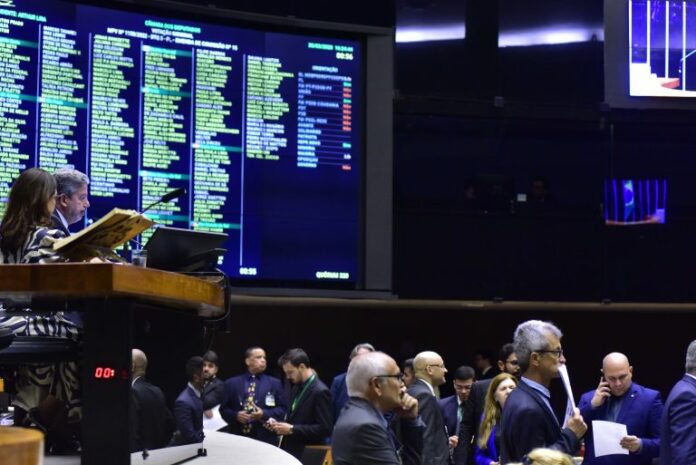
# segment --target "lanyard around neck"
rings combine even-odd
[[[308,388],[312,385],[316,378],[316,374],[314,373],[313,373],[297,396],[295,396],[292,402],[291,407],[291,412],[294,412],[299,402],[305,393]]]

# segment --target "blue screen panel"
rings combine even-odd
[[[5,201],[11,181],[25,168],[38,165],[49,170],[71,165],[91,176],[90,207],[85,222],[93,221],[115,207],[141,210],[174,188],[185,187],[188,195],[150,210],[147,215],[162,225],[228,233],[229,237],[221,268],[234,279],[258,282],[321,283],[341,287],[355,287],[359,277],[361,197],[363,164],[363,47],[359,38],[289,33],[180,19],[178,15],[146,14],[57,1],[45,2],[17,0],[0,8],[0,173],[0,200]]]

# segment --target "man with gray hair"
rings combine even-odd
[[[514,335],[515,352],[521,369],[522,375],[518,388],[512,391],[505,404],[501,418],[502,438],[502,463],[517,462],[523,461],[528,453],[539,447],[551,448],[573,456],[579,449],[580,441],[588,428],[576,407],[572,416],[562,428],[551,406],[549,386],[552,380],[559,377],[559,367],[566,362],[561,345],[562,332],[550,322],[531,320],[518,325]]]
[[[686,373],[681,380],[677,382],[671,391],[665,405],[662,420],[660,450],[660,465],[690,465],[696,461],[696,339],[690,343],[687,350],[685,368]]]
[[[90,205],[88,198],[88,192],[89,178],[83,173],[77,170],[69,168],[62,168],[55,171],[53,174],[57,184],[57,196],[55,209],[52,215],[53,227],[62,231],[68,236],[70,235],[69,226],[81,220],[84,216],[86,210]]]
[[[333,378],[330,389],[334,413],[334,420],[337,420],[343,407],[348,400],[348,394],[346,386],[346,373],[342,373]],[[364,342],[356,345],[352,350],[349,356],[349,361],[358,355],[375,351],[374,345]]]
[[[393,413],[395,417],[401,418],[401,438],[404,444],[403,452],[419,458],[423,443],[423,425],[418,416],[418,401],[406,393],[403,377],[396,362],[389,356],[381,352],[369,352],[355,357],[351,360],[346,377],[347,390],[350,397],[334,428],[332,447],[333,460],[336,465],[400,465],[402,461],[400,448],[385,416]]]

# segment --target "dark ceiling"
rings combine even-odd
[[[207,6],[279,16],[288,16],[325,21],[371,25],[383,27],[391,27],[395,25],[399,28],[428,27],[458,24],[466,22],[467,4],[470,10],[480,10],[484,1],[486,8],[498,9],[499,26],[501,31],[511,31],[553,26],[569,26],[602,27],[602,8],[603,0],[536,0],[532,1],[502,0],[354,0],[342,7],[341,2],[328,2],[324,0],[190,0],[185,3],[194,3]]]

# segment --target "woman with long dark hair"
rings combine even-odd
[[[476,465],[500,465],[499,457],[500,443],[500,435],[497,425],[500,420],[504,405],[511,391],[517,387],[518,382],[516,377],[507,373],[501,373],[493,378],[489,386],[485,399],[483,416],[480,426],[474,456]]]
[[[12,187],[0,227],[0,264],[38,264],[59,261],[60,257],[52,250],[53,243],[64,236],[63,232],[52,228],[51,218],[56,202],[56,182],[52,174],[38,168],[30,168],[19,176]],[[74,362],[47,365],[26,365],[18,367],[16,381],[17,394],[14,399],[16,425],[37,426],[48,431],[56,418],[41,418],[41,412],[45,411],[48,403],[59,406],[62,413],[63,422],[76,424],[81,419],[81,405],[79,393],[79,372]],[[10,312],[0,306],[0,329],[10,329],[16,336],[46,336],[67,338],[77,341],[81,336],[81,330],[79,326],[65,317],[62,312],[47,314],[34,314],[27,309]]]

